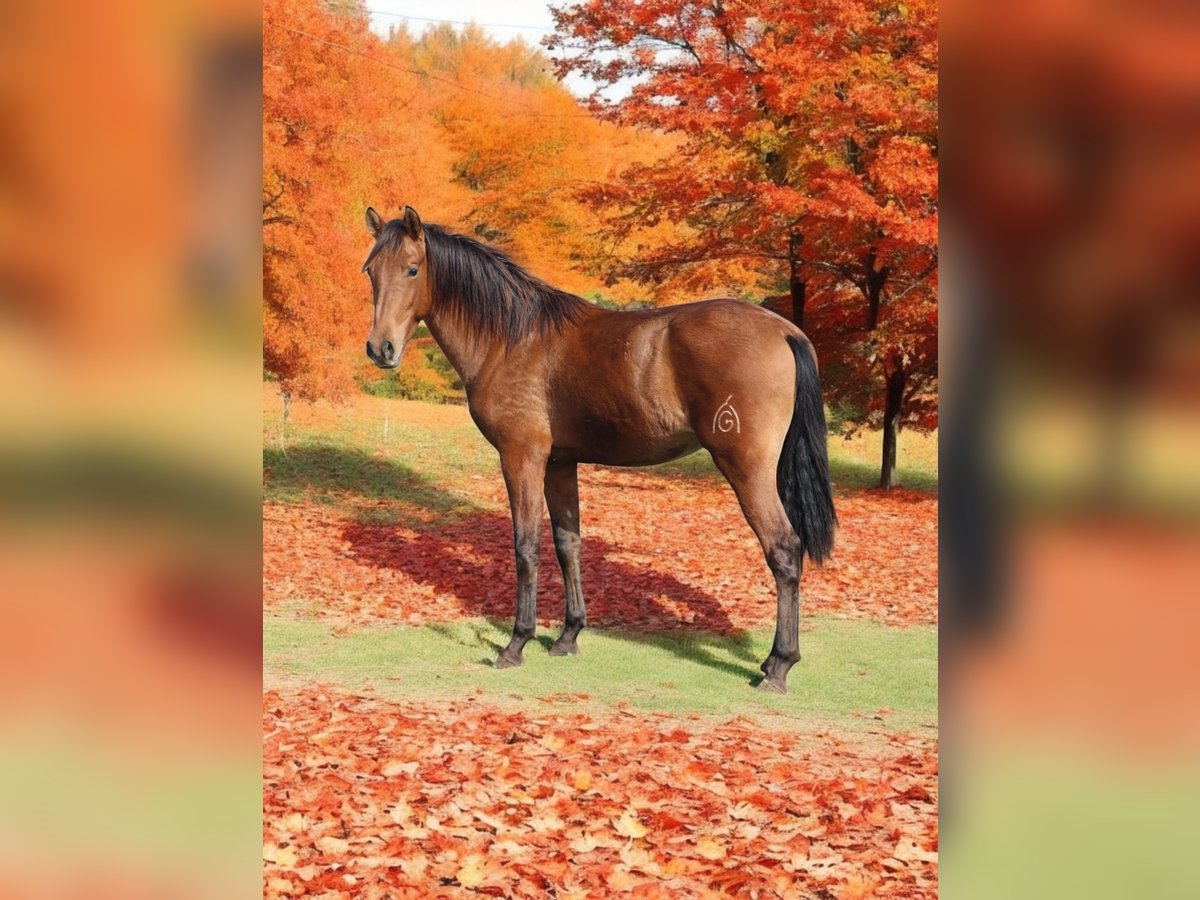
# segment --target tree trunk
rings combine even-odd
[[[792,318],[797,327],[803,330],[806,299],[806,283],[800,276],[800,268],[799,247],[804,237],[798,233],[793,233],[789,238],[789,292],[792,305]]]
[[[867,331],[873,331],[878,323],[882,299],[882,293],[890,273],[887,267],[876,268],[876,255],[873,249],[868,255],[864,263],[865,281],[865,292],[868,304]]]
[[[789,290],[793,312],[793,322],[803,331],[806,297],[806,282],[794,275],[789,279]]]
[[[903,392],[906,382],[906,376],[903,369],[898,367],[886,378],[886,395],[883,428],[883,440],[880,487],[887,490],[898,485],[896,470],[897,443]]]

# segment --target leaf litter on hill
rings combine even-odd
[[[511,897],[600,897],[627,892],[646,897],[758,896],[763,897],[937,896],[937,743],[927,738],[894,734],[873,744],[850,744],[829,734],[801,735],[763,729],[743,717],[719,724],[622,711],[600,717],[546,709],[544,714],[499,709],[468,698],[444,704],[394,703],[320,687],[268,691],[264,698],[264,895],[384,898],[483,895]]]

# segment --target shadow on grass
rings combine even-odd
[[[343,447],[325,443],[300,443],[282,451],[277,448],[263,448],[265,499],[278,502],[309,500],[324,504],[354,508],[360,519],[391,521],[404,518],[404,507],[417,508],[442,519],[477,509],[471,501],[435,486],[411,468],[401,463],[371,455],[355,448]],[[386,501],[394,502],[397,508],[389,509]]]
[[[758,665],[744,665],[718,657],[714,652],[723,650],[736,659],[753,662],[758,661],[752,650],[752,637],[747,631],[740,631],[722,635],[686,632],[660,633],[640,633],[614,630],[604,632],[610,637],[672,653],[679,658],[711,669],[747,679],[753,686],[763,679],[763,674]]]
[[[588,633],[606,638],[669,653],[685,661],[711,669],[747,679],[754,685],[761,679],[763,674],[757,665],[744,665],[732,660],[758,662],[753,650],[753,637],[749,632],[741,631],[725,634],[716,634],[678,630],[670,632],[641,633],[619,628],[587,628],[581,637],[583,652],[590,657],[603,651],[588,645]],[[432,632],[458,645],[469,648],[486,648],[492,654],[475,660],[478,665],[493,669],[495,656],[506,645],[513,620],[489,616],[484,622],[435,623],[425,626]],[[559,627],[552,627],[537,635],[530,647],[537,645],[541,652],[549,652]]]
[[[596,537],[585,538],[581,559],[583,584],[592,628],[622,630],[607,632],[621,638],[661,646],[689,659],[747,676],[753,671],[720,660],[705,647],[714,640],[739,658],[751,660],[749,636],[734,627],[722,603],[710,594],[672,576],[614,560],[619,548]],[[466,615],[512,624],[515,590],[511,519],[503,514],[479,511],[409,537],[387,523],[359,521],[346,526],[343,535],[359,561],[381,568],[402,571],[409,577],[459,601]],[[547,611],[558,621],[564,606],[562,583],[548,528],[543,528],[538,604],[544,622]],[[482,633],[477,635],[480,645],[501,649],[493,637]],[[687,609],[688,621],[663,602],[664,598]],[[649,633],[626,633],[624,629],[644,630]]]

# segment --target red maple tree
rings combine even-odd
[[[546,42],[558,55],[559,72],[579,72],[598,82],[591,105],[612,120],[679,136],[673,158],[626,169],[618,179],[585,192],[621,246],[611,271],[676,289],[745,291],[748,281],[768,293],[787,286],[786,312],[803,328],[810,293],[839,304],[851,303],[845,285],[858,286],[863,309],[839,314],[862,320],[866,338],[832,343],[822,357],[853,382],[831,385],[831,399],[844,399],[844,413],[864,423],[881,406],[874,420],[885,426],[884,487],[894,483],[895,430],[904,416],[903,404],[929,394],[936,380],[936,340],[926,340],[934,319],[937,252],[937,19],[934,4],[862,0],[797,4],[781,0],[593,0],[555,13],[559,32]],[[655,244],[643,240],[645,229],[665,221],[674,224],[672,238]],[[867,384],[880,396],[879,404],[852,402]],[[630,90],[620,100],[605,99],[614,87]],[[928,424],[928,408],[908,421]]]

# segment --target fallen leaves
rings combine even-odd
[[[759,547],[727,485],[720,481],[666,477],[633,471],[584,468],[581,472],[582,569],[591,625],[653,631],[684,629],[720,633],[774,623],[775,589]],[[360,625],[421,624],[475,616],[512,617],[515,585],[510,518],[501,512],[473,512],[448,523],[423,525],[419,530],[396,524],[355,522],[331,506],[267,504],[264,508],[264,603],[267,609],[300,603],[307,614]],[[899,490],[888,493],[864,491],[836,498],[840,523],[834,557],[822,567],[807,566],[801,583],[803,612],[867,618],[900,625],[937,622],[937,498]],[[563,607],[561,582],[548,528],[544,528],[538,611],[544,624],[560,621]],[[499,476],[478,482],[479,501],[495,507],[507,506]]]
[[[618,835],[632,839],[642,838],[649,833],[649,829],[638,820],[636,812],[628,808],[619,818],[613,820],[614,829]]]
[[[571,694],[547,698],[537,713],[504,711],[470,698],[441,705],[392,703],[311,687],[268,692],[264,708],[264,883],[267,897],[314,895],[402,898],[461,895],[591,897],[630,892],[648,896],[936,896],[937,866],[937,741],[896,734],[876,741],[781,733],[741,718],[719,725],[623,710],[593,717],[571,711]],[[509,517],[499,476],[472,485],[485,509],[437,523],[409,526],[359,522],[332,506],[268,503],[264,509],[264,605],[347,625],[420,624],[480,616],[511,617],[514,580]],[[583,580],[592,625],[653,631],[685,629],[722,632],[773,624],[776,598],[760,550],[725,483],[615,470],[582,471]],[[803,574],[803,611],[876,619],[899,625],[937,622],[937,499],[912,493],[866,491],[836,499],[841,522],[835,559]],[[546,528],[539,599],[544,624],[562,616],[561,581]]]
[[[624,711],[598,717],[547,709],[543,715],[497,709],[473,700],[405,705],[318,688],[268,692],[264,699],[264,886],[268,898],[330,893],[368,897],[449,896],[464,892],[520,897],[584,897],[631,891],[651,896],[709,896],[716,892],[766,896],[935,896],[937,874],[936,741],[897,734],[868,743],[769,731],[743,718],[716,725]]]

